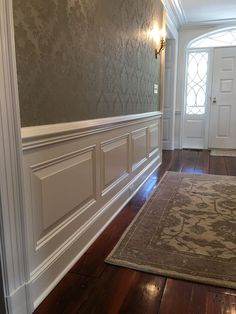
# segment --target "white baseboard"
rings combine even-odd
[[[163,150],[173,150],[176,148],[174,148],[172,143],[168,142],[163,142]]]
[[[6,302],[8,306],[8,309],[9,313],[16,314],[24,314],[28,313],[29,305],[27,302],[29,301],[29,297],[27,294],[27,283],[21,286],[9,296],[6,297]]]

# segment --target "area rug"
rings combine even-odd
[[[236,157],[236,150],[226,150],[212,149],[210,153],[211,156],[226,157]]]
[[[230,288],[236,288],[236,177],[208,175],[201,175],[167,172],[150,198],[145,204],[106,260],[108,263],[156,274]]]

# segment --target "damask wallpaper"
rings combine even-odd
[[[154,46],[147,34],[154,22],[158,23],[160,28],[162,23],[162,5],[160,0],[17,0],[13,0],[17,65],[22,126],[29,126],[74,121],[88,119],[153,111],[158,110],[158,97],[153,91],[154,84],[159,82],[160,60],[154,58]]]

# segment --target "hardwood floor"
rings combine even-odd
[[[59,314],[63,313],[102,314],[114,314],[118,313],[127,314],[150,314],[154,313],[165,314],[236,314],[236,291],[158,276],[129,269],[109,265],[104,263],[104,259],[109,253],[157,184],[166,170],[193,173],[206,173],[222,175],[236,175],[236,158],[228,157],[210,157],[208,151],[180,150],[164,151],[163,156],[163,164],[150,178],[127,205],[59,284],[36,310],[35,314],[51,313]]]

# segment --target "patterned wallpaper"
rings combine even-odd
[[[159,82],[160,60],[154,59],[154,45],[147,36],[147,32],[156,21],[161,28],[162,18],[162,5],[160,0],[13,0],[18,78],[22,126],[29,126],[74,121],[88,119],[153,111],[158,110],[158,97],[153,92],[153,84]]]

